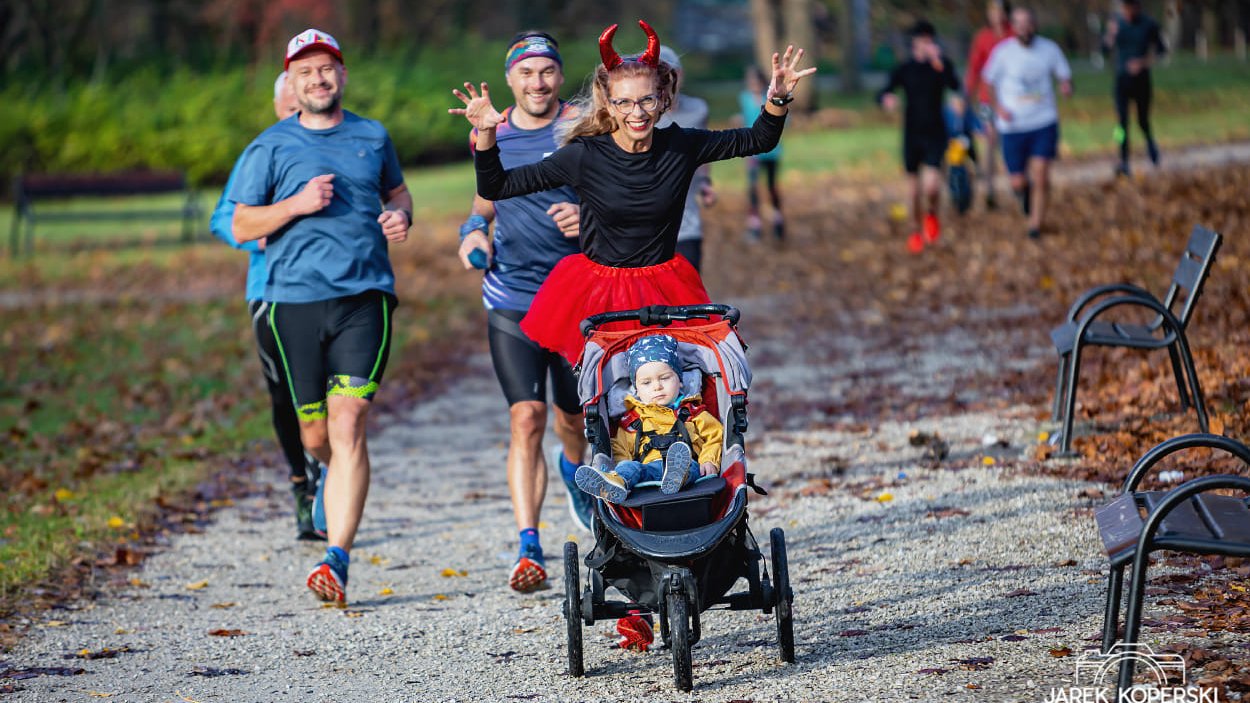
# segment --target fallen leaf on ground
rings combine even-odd
[[[189,583],[184,586],[186,590],[201,590],[207,588],[209,583],[206,579],[201,581]]]
[[[209,607],[216,609],[226,609],[234,607],[239,604],[236,602],[223,602],[213,604]]]
[[[249,634],[240,629],[214,629],[208,631],[209,636],[228,637],[233,637],[244,636]]]

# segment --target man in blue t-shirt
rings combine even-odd
[[[471,215],[461,229],[460,259],[468,270],[474,250],[484,251],[488,258],[483,284],[483,301],[488,313],[488,339],[494,368],[509,406],[511,436],[507,460],[507,474],[520,541],[519,555],[510,573],[509,585],[522,593],[539,588],[546,580],[545,562],[537,530],[546,487],[547,465],[541,445],[547,422],[547,378],[551,379],[556,434],[563,448],[552,453],[552,462],[564,481],[572,519],[584,529],[589,529],[590,500],[572,482],[586,448],[576,379],[568,362],[556,353],[543,349],[522,332],[519,323],[526,313],[538,289],[560,258],[578,253],[579,209],[577,197],[571,188],[565,187],[496,202],[474,196]],[[557,41],[545,32],[522,32],[512,39],[505,57],[505,76],[516,103],[503,111],[506,121],[497,128],[496,136],[505,168],[537,162],[557,149],[553,129],[566,108],[558,95],[564,79]],[[492,219],[495,225],[493,237],[488,235]]]
[[[299,424],[289,386],[283,373],[277,343],[267,321],[268,304],[263,300],[266,272],[263,238],[239,245],[234,238],[232,224],[235,206],[228,197],[243,161],[241,157],[233,167],[210,221],[210,230],[219,238],[237,248],[250,253],[246,284],[246,294],[262,370],[270,396],[272,423],[280,446],[290,468],[290,479],[296,507],[297,540],[324,540],[324,532],[318,530],[313,517],[313,507],[317,483],[320,477],[320,464],[306,452],[300,439]],[[280,121],[299,112],[299,106],[283,71],[275,81],[273,103],[276,116]]]
[[[229,198],[237,205],[232,225],[236,242],[266,239],[268,321],[273,332],[295,402],[304,446],[328,467],[324,497],[329,546],[325,557],[309,574],[306,585],[324,600],[344,602],[350,553],[368,492],[370,468],[365,436],[366,416],[386,365],[391,339],[390,316],[397,302],[387,243],[406,241],[413,207],[393,145],[383,125],[344,110],[340,104],[347,75],[338,43],[326,33],[310,28],[291,39],[286,50],[286,68],[301,112],[267,129],[248,146]]]

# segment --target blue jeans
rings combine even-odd
[[[632,490],[638,483],[650,481],[660,481],[664,472],[664,460],[657,460],[644,464],[634,460],[625,460],[616,464],[614,470],[625,482],[627,488]],[[698,477],[699,469],[698,464],[692,460],[685,479],[682,485],[687,485]]]

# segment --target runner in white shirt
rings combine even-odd
[[[995,47],[982,73],[996,117],[996,126],[1002,136],[1003,155],[1010,177],[1011,186],[1028,218],[1028,237],[1040,238],[1049,188],[1050,163],[1056,158],[1059,133],[1054,81],[1058,81],[1063,96],[1072,94],[1071,69],[1060,48],[1051,40],[1036,36],[1036,17],[1030,9],[1017,8],[1012,12],[1012,26],[1016,36],[1002,41]]]

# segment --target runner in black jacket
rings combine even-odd
[[[887,110],[895,111],[898,99],[892,92],[901,86],[905,97],[903,136],[903,159],[912,194],[912,212],[915,228],[908,241],[908,249],[916,254],[927,244],[935,243],[940,236],[940,224],[937,215],[940,196],[942,164],[948,141],[947,128],[943,112],[943,100],[945,92],[959,93],[960,83],[951,61],[943,57],[935,38],[935,29],[931,23],[921,20],[910,30],[912,58],[894,67],[887,84],[877,95],[878,102]]]

